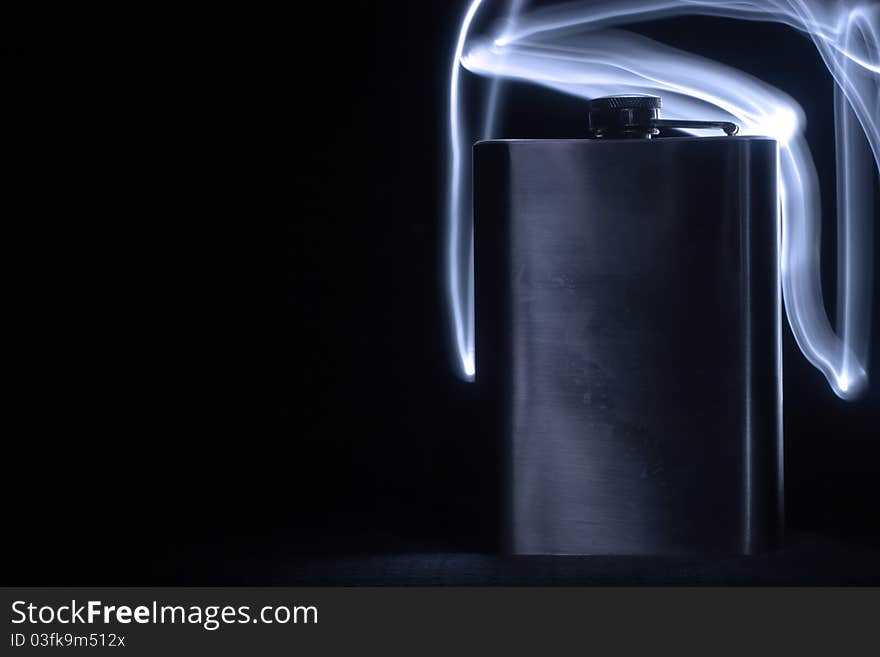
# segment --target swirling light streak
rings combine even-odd
[[[448,255],[451,319],[463,375],[470,380],[475,373],[473,297],[473,242],[469,190],[470,166],[460,155],[474,137],[488,136],[494,123],[501,79],[518,79],[584,98],[616,93],[662,94],[665,116],[680,119],[734,120],[741,125],[741,134],[773,136],[780,144],[779,181],[782,233],[780,252],[782,288],[787,317],[800,350],[825,376],[834,392],[842,398],[853,398],[866,388],[872,282],[873,172],[880,159],[880,5],[834,3],[800,0],[773,0],[766,2],[699,0],[599,0],[595,2],[572,2],[519,15],[520,3],[512,2],[508,19],[486,37],[471,38],[468,31],[482,0],[470,4],[456,46],[450,92],[452,165],[450,169]],[[805,118],[799,105],[783,92],[740,71],[612,27],[638,21],[686,14],[714,15],[747,20],[779,22],[804,32],[811,38],[834,79],[838,193],[838,270],[837,333],[832,327],[823,303],[820,278],[820,205],[817,173],[803,133]],[[482,135],[471,135],[461,118],[458,72],[462,68],[493,79]]]

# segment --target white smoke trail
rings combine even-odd
[[[466,378],[474,376],[472,226],[469,194],[470,164],[460,153],[471,144],[461,119],[458,93],[460,64],[471,72],[494,78],[485,126],[493,125],[500,79],[518,79],[584,98],[620,93],[660,94],[664,101],[664,116],[677,119],[734,120],[741,125],[741,134],[772,136],[780,143],[779,184],[782,219],[781,272],[786,311],[795,339],[807,359],[822,372],[837,395],[852,399],[866,387],[872,285],[873,171],[880,158],[880,4],[827,3],[814,0],[772,0],[763,2],[703,0],[603,0],[568,3],[518,16],[516,4],[500,28],[482,38],[470,38],[467,32],[482,0],[473,1],[459,36],[451,83],[451,137],[453,153],[449,192],[449,285],[456,344]],[[838,306],[837,333],[830,324],[822,297],[819,266],[820,206],[817,173],[802,131],[806,121],[798,104],[784,93],[740,71],[611,27],[648,19],[685,14],[699,14],[784,23],[807,34],[813,41],[836,83],[835,112],[838,161]],[[468,271],[466,283],[459,272]]]

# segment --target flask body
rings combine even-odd
[[[680,138],[647,140],[502,140],[477,143],[474,150],[475,283],[477,384],[490,402],[502,437],[504,466],[504,542],[508,551],[521,554],[751,553],[774,546],[782,531],[781,336],[775,141],[754,137]]]

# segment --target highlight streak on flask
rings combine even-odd
[[[880,166],[880,5],[848,5],[799,0],[777,0],[759,3],[706,0],[606,0],[566,3],[515,18],[487,37],[472,40],[467,33],[481,0],[471,3],[461,30],[453,66],[450,113],[453,161],[450,173],[450,222],[449,275],[453,320],[464,376],[474,378],[472,238],[462,249],[462,235],[472,235],[470,207],[462,208],[461,189],[471,170],[459,153],[467,146],[457,93],[459,63],[472,72],[493,78],[493,99],[497,98],[497,79],[518,79],[584,98],[623,92],[663,95],[665,113],[669,118],[735,120],[743,126],[741,133],[776,137],[780,147],[779,185],[782,222],[781,273],[785,310],[795,338],[806,358],[823,373],[836,394],[845,399],[857,396],[866,387],[870,326],[872,254],[871,239],[874,218],[871,157]],[[780,91],[740,71],[611,27],[636,21],[685,14],[699,14],[784,23],[809,35],[836,82],[835,114],[838,158],[838,303],[837,332],[832,328],[823,303],[819,272],[820,208],[817,173],[803,133],[803,112],[795,101]],[[486,108],[486,126],[493,123],[495,99]],[[462,270],[468,272],[467,290],[461,293]],[[451,256],[469,253],[469,261]]]

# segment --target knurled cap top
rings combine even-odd
[[[645,109],[660,109],[662,105],[661,97],[655,96],[632,94],[624,94],[590,99],[588,107],[589,111],[600,110]]]

